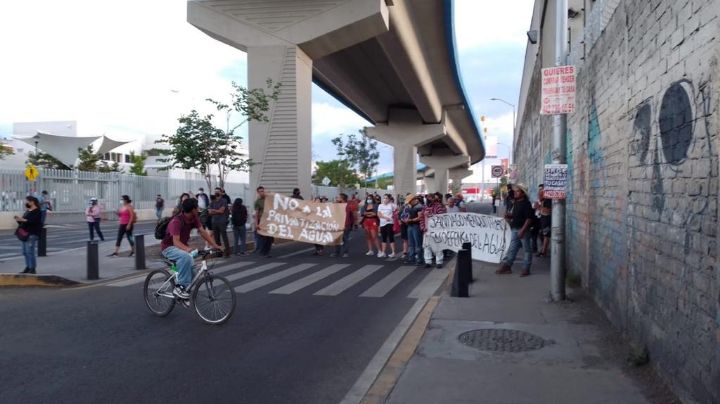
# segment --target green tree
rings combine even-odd
[[[102,161],[98,167],[97,166],[97,171],[100,172],[106,173],[113,172],[118,172],[122,173],[123,171],[119,166],[119,162],[113,162],[112,164],[108,164],[106,161]]]
[[[49,169],[56,169],[69,170],[72,168],[64,164],[54,157],[48,154],[40,152],[35,153],[30,153],[28,157],[28,162],[38,167]]]
[[[92,145],[89,145],[85,148],[78,148],[79,154],[78,158],[80,162],[76,168],[81,171],[98,171],[98,165],[102,157],[97,153],[96,154]]]
[[[359,130],[359,137],[354,134],[346,135],[341,135],[331,140],[334,146],[335,145],[338,155],[345,158],[349,163],[363,179],[371,178],[379,163],[379,153],[377,150],[377,141],[369,138],[364,130]]]
[[[147,172],[145,169],[145,162],[148,156],[143,153],[137,156],[134,152],[130,152],[130,159],[133,165],[130,169],[130,173],[139,176],[147,176]]]
[[[205,176],[208,188],[213,188],[210,174],[211,166],[216,166],[219,174],[219,186],[223,187],[227,175],[232,171],[247,171],[252,163],[240,151],[242,137],[235,133],[238,128],[249,121],[270,121],[266,114],[272,100],[278,100],[280,84],[273,84],[272,80],[268,80],[266,88],[247,89],[233,82],[232,86],[234,91],[228,104],[211,99],[207,99],[217,110],[226,114],[227,122],[225,131],[213,125],[214,114],[202,116],[194,109],[190,114],[181,116],[178,120],[180,125],[175,134],[162,136],[156,143],[168,144],[170,149],[158,149],[158,153],[168,156],[158,161],[169,163],[168,168],[179,167],[185,169],[196,168]],[[232,128],[229,126],[230,117],[235,111],[246,118]]]
[[[0,141],[0,160],[4,159],[6,157],[5,156],[14,154],[13,148]]]
[[[230,103],[224,103],[210,98],[206,100],[214,105],[219,112],[226,113],[226,128],[217,139],[211,161],[216,165],[219,175],[219,186],[223,187],[228,174],[232,171],[248,171],[253,163],[240,152],[242,137],[235,133],[237,129],[246,123],[251,121],[270,122],[267,114],[271,101],[277,100],[280,93],[280,83],[273,84],[272,80],[268,79],[265,88],[248,89],[232,82],[234,92],[230,94]],[[230,118],[233,113],[240,113],[244,118],[240,123],[230,128]]]
[[[322,181],[325,177],[329,178],[333,186],[346,187],[353,186],[360,181],[357,175],[351,168],[346,160],[332,160],[327,162],[319,161],[316,162],[317,167],[313,181],[317,185],[322,185]]]

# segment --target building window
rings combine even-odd
[[[125,159],[125,163],[131,163],[130,155],[126,154],[124,155]]]

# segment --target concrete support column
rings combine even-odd
[[[463,179],[473,174],[473,171],[468,169],[464,167],[460,167],[458,168],[454,168],[449,170],[449,176],[452,183],[453,192],[460,192],[462,188],[462,179]]]
[[[446,135],[445,127],[440,124],[424,124],[416,110],[410,109],[390,109],[388,123],[365,128],[368,136],[393,147],[394,167],[394,182],[395,192],[399,194],[416,193],[417,165],[417,147],[441,138]]]
[[[421,156],[420,161],[429,166],[432,167],[435,173],[434,187],[431,189],[428,183],[428,192],[436,192],[447,193],[448,189],[448,185],[449,169],[461,166],[465,169],[469,164],[469,157],[464,155],[435,154],[428,156]]]
[[[271,104],[268,114],[269,122],[251,121],[249,125],[249,151],[254,163],[250,173],[250,184],[252,193],[260,184],[270,191],[290,194],[293,188],[298,187],[303,195],[309,197],[311,193],[311,104],[312,60],[297,46],[277,46],[248,47],[248,88],[265,88],[268,79],[281,83],[279,99]]]

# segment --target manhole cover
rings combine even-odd
[[[546,345],[546,341],[538,336],[522,331],[506,329],[479,329],[466,332],[459,336],[459,341],[465,345],[481,350],[492,351],[517,352],[535,350],[542,348]]]

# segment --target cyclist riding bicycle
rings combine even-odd
[[[165,236],[162,241],[161,246],[162,255],[169,260],[175,261],[178,272],[178,282],[172,293],[177,297],[183,299],[189,299],[190,296],[186,290],[192,281],[193,271],[192,273],[193,259],[197,255],[197,251],[187,245],[192,229],[196,228],[203,239],[213,248],[220,249],[209,232],[204,229],[199,219],[198,205],[196,199],[187,199],[182,202],[181,208],[181,212],[174,217],[168,224]]]

